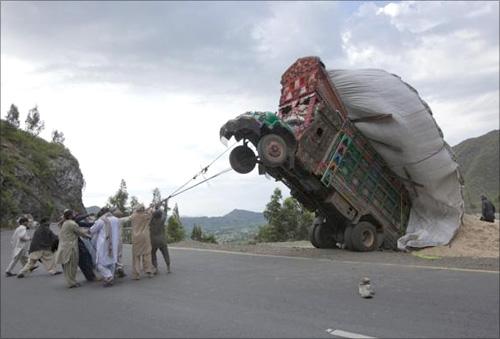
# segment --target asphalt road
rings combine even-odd
[[[135,281],[125,277],[110,288],[104,288],[98,283],[85,283],[78,289],[66,289],[63,275],[49,277],[42,266],[29,277],[22,279],[1,277],[1,337],[189,337],[316,337],[333,338],[351,333],[374,337],[499,337],[499,274],[480,270],[442,269],[371,263],[347,263],[328,260],[236,254],[201,250],[171,248],[173,273]],[[376,292],[374,299],[361,299],[357,292],[357,284],[363,276],[370,277]],[[1,232],[1,267],[4,272],[10,258],[9,232]],[[130,247],[125,248],[125,263],[130,264]],[[79,281],[84,281],[83,275],[78,273]]]

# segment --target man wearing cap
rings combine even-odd
[[[65,278],[69,288],[79,287],[80,285],[76,280],[77,267],[79,258],[78,245],[78,237],[83,236],[89,238],[91,237],[84,229],[80,228],[74,220],[74,212],[68,209],[64,211],[63,221],[59,235],[59,245],[56,254],[56,264],[62,264]]]
[[[495,208],[493,204],[488,200],[486,196],[482,195],[481,194],[482,210],[482,215],[480,219],[480,220],[490,222],[494,222],[495,220]]]
[[[61,271],[57,271],[53,253],[51,249],[53,245],[58,239],[56,235],[50,230],[50,223],[48,217],[44,217],[41,219],[40,226],[35,231],[29,249],[29,258],[27,263],[17,275],[18,278],[22,278],[35,267],[35,264],[40,260],[50,274],[55,275],[62,273]]]
[[[12,271],[16,264],[20,261],[23,266],[27,264],[28,258],[28,251],[31,238],[28,233],[29,227],[29,220],[25,217],[21,217],[18,221],[19,225],[14,232],[11,239],[11,243],[13,246],[12,259],[6,270],[6,277],[16,276]]]

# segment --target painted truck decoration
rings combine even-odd
[[[337,243],[344,244],[347,249],[358,251],[371,251],[380,248],[396,248],[398,238],[405,233],[411,206],[408,192],[402,182],[388,167],[385,162],[347,117],[347,113],[320,59],[316,57],[308,57],[297,60],[283,75],[281,81],[282,87],[278,113],[264,112],[247,112],[229,121],[221,127],[220,138],[242,140],[244,144],[234,148],[229,156],[232,169],[242,174],[251,172],[258,163],[259,174],[267,174],[289,186],[292,195],[308,209],[315,212],[316,218],[310,232],[311,243],[318,248],[333,248]],[[248,143],[252,143],[258,155],[249,147]]]

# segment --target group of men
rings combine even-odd
[[[163,212],[159,206],[152,207],[146,210],[143,205],[139,205],[130,216],[124,218],[119,210],[111,210],[105,207],[100,210],[96,220],[88,215],[77,215],[71,210],[65,210],[62,219],[59,223],[60,229],[58,237],[50,230],[50,222],[48,218],[42,218],[39,226],[31,238],[29,234],[30,223],[27,217],[22,217],[18,220],[19,225],[14,232],[12,239],[13,251],[12,260],[6,271],[6,277],[16,276],[12,271],[16,264],[20,261],[23,266],[17,275],[18,278],[23,278],[37,267],[37,262],[41,262],[51,275],[64,274],[66,282],[69,288],[79,287],[76,276],[78,266],[88,281],[102,280],[105,287],[112,287],[115,277],[125,277],[122,260],[122,227],[125,222],[130,221],[132,233],[132,279],[139,280],[142,270],[149,278],[159,273],[156,252],[160,250],[167,266],[167,273],[171,273],[169,256],[165,233],[166,212]],[[62,272],[55,268],[58,264],[62,265]]]

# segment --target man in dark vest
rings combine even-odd
[[[22,278],[29,272],[31,272],[36,265],[37,261],[41,261],[48,272],[52,275],[56,275],[63,272],[56,270],[56,266],[52,249],[53,245],[58,241],[58,237],[51,231],[49,218],[43,217],[38,228],[34,233],[29,249],[29,256],[28,261],[26,264],[18,274],[17,277]]]
[[[159,249],[163,256],[165,262],[167,266],[167,273],[171,273],[170,264],[170,259],[167,245],[167,241],[165,233],[165,228],[166,212],[164,212],[157,206],[153,213],[152,218],[150,222],[150,234],[152,249],[151,256],[152,254],[152,263],[155,268],[154,274],[158,274],[158,265],[156,253]]]
[[[79,258],[78,265],[81,271],[85,277],[87,281],[96,281],[96,276],[94,272],[95,264],[87,246],[91,246],[90,244],[90,240],[80,237],[78,239],[78,246]],[[84,214],[82,213],[75,217],[75,222],[81,227],[89,229],[95,223],[87,221],[88,214]]]
[[[482,215],[480,219],[480,220],[490,222],[494,222],[495,220],[495,208],[493,204],[483,195],[481,196],[482,206]]]

